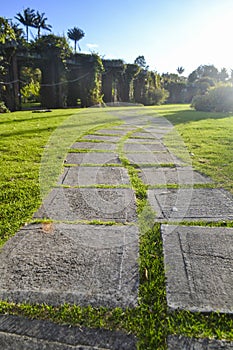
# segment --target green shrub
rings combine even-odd
[[[193,107],[198,111],[203,111],[224,112],[232,112],[233,110],[233,87],[229,85],[218,85],[220,86],[210,88],[206,94],[204,95],[199,95],[194,97],[192,101],[192,107]]]
[[[143,97],[141,102],[145,105],[159,105],[164,103],[168,97],[169,96],[169,92],[167,90],[160,88],[158,88],[150,87]]]
[[[0,113],[9,113],[10,112],[8,108],[5,106],[4,102],[0,101]]]
[[[198,95],[193,98],[191,105],[194,108],[198,111],[206,111],[210,112],[211,110],[211,105],[210,98],[208,94],[204,95]]]

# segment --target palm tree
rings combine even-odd
[[[36,15],[35,16],[35,11],[34,9],[26,8],[25,10],[24,8],[23,14],[19,13],[15,16],[15,20],[16,19],[26,27],[26,33],[27,43],[28,41],[28,28],[30,27],[34,27],[34,22]]]
[[[45,13],[40,14],[37,10],[36,16],[34,20],[34,24],[33,26],[38,29],[38,38],[40,38],[40,33],[41,29],[47,30],[51,32],[52,25],[51,27],[51,25],[46,23],[47,19],[45,16],[44,18],[45,14]]]
[[[76,52],[76,48],[77,42],[85,36],[85,35],[84,31],[79,28],[75,27],[73,29],[69,29],[67,33],[69,39],[74,40],[75,44],[74,50],[75,48],[75,54]],[[80,47],[78,44],[79,50],[80,51],[81,51]]]
[[[183,74],[185,69],[181,66],[182,67],[178,67],[177,70],[177,71],[179,75]]]

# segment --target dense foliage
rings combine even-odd
[[[188,79],[180,75],[183,70],[182,67],[178,67],[177,72],[180,74],[162,74],[162,85],[169,93],[168,103],[191,103],[196,110],[203,111],[232,111],[233,98],[232,89],[232,72],[230,76],[224,67],[219,71],[214,65],[201,65],[188,76]]]
[[[199,95],[195,96],[192,102],[192,106],[198,111],[224,112],[232,112],[233,110],[233,87],[229,85],[219,85],[221,86],[216,86],[209,89],[206,94],[202,95]]]
[[[4,102],[0,101],[0,113],[8,113],[9,111],[7,107],[5,106]]]
[[[183,74],[185,70],[181,65],[177,69],[177,73],[163,73],[162,75],[150,70],[143,55],[139,55],[131,65],[119,60],[105,60],[95,53],[90,55],[76,54],[76,47],[79,41],[85,34],[83,30],[77,27],[67,30],[67,37],[51,34],[41,36],[41,30],[51,31],[52,26],[47,23],[47,16],[27,7],[22,13],[18,13],[15,17],[26,29],[26,36],[18,25],[0,17],[0,98],[10,110],[22,107],[22,102],[32,101],[41,102],[43,107],[57,107],[76,106],[87,107],[95,104],[113,102],[132,102],[147,105],[155,105],[165,103],[190,103],[196,110],[221,111],[232,111],[231,90],[233,79],[233,71],[230,76],[225,67],[219,71],[214,65],[201,65],[186,78]],[[13,65],[18,64],[14,61],[18,54],[25,57],[25,62],[20,63],[19,76],[15,76]],[[36,28],[37,36],[29,42],[29,27]],[[68,39],[74,40],[74,53],[69,43]],[[33,73],[40,70],[40,77]],[[37,58],[33,60],[28,60],[28,56]],[[13,90],[10,84],[14,81]],[[73,62],[71,66],[68,62]]]

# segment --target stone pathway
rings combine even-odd
[[[168,339],[168,350],[221,350],[232,350],[233,348],[233,342],[229,342],[217,340],[203,339],[193,339],[180,336],[181,337],[175,336],[169,336]]]
[[[162,225],[162,231],[165,260],[165,268],[167,280],[167,296],[168,306],[173,309],[184,309],[192,311],[201,311],[208,312],[213,311],[225,313],[233,313],[233,294],[232,290],[233,282],[233,276],[232,272],[233,262],[233,229],[229,228],[185,226]]]
[[[40,350],[44,349],[49,350],[106,350],[110,349],[115,350],[130,350],[136,348],[136,338],[119,331],[115,332],[104,330],[89,329],[84,327],[80,328],[67,326],[61,326],[48,321],[28,320],[20,317],[12,316],[0,316],[0,348],[3,350]]]
[[[162,223],[161,230],[163,242],[168,306],[171,310],[182,309],[193,311],[218,311],[226,313],[233,313],[233,275],[232,271],[233,241],[233,229],[216,227],[184,226],[184,223],[203,222],[215,222],[233,220],[233,197],[224,190],[216,189],[211,179],[193,170],[186,150],[181,139],[176,137],[178,153],[186,154],[186,160],[181,160],[164,143],[173,127],[165,118],[145,116],[125,112],[115,112],[124,122],[124,126],[100,130],[84,137],[73,144],[65,160],[63,173],[33,218],[44,220],[39,223],[26,226],[7,242],[1,252],[0,281],[0,299],[20,303],[47,303],[53,305],[72,303],[84,306],[133,308],[138,305],[139,270],[138,266],[139,250],[139,233],[137,225],[136,200],[127,172],[121,162],[121,155],[117,153],[119,143],[130,130],[130,137],[124,139],[123,150],[130,163],[138,168],[139,174],[144,183],[148,185],[148,201],[156,213],[156,221]],[[114,332],[73,327],[60,326],[44,321],[30,321],[12,316],[0,316],[0,349],[85,349],[136,349],[136,338],[123,332]],[[168,349],[233,349],[232,343],[204,340],[198,340],[175,336],[168,336]]]

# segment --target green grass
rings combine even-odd
[[[110,150],[100,150],[92,148],[93,149],[78,149],[70,148],[72,149],[68,150],[68,153],[111,153],[114,151]]]
[[[61,111],[55,111],[51,113],[44,113],[43,115],[33,114],[29,111],[12,113],[5,115],[0,115],[0,163],[1,167],[0,180],[0,244],[7,239],[26,221],[30,218],[33,213],[40,203],[39,173],[41,158],[46,144],[50,135],[55,129],[72,112],[63,110]]]
[[[55,187],[62,188],[91,188],[113,189],[123,189],[130,188],[132,187],[128,184],[121,184],[117,185],[109,184],[93,184],[89,185],[79,185],[75,186],[65,185],[58,185]]]
[[[61,171],[64,159],[72,143],[81,136],[96,129],[96,125],[109,127],[120,124],[117,118],[105,111],[85,110],[86,111],[69,109],[70,110],[57,110],[47,113],[32,113],[31,111],[17,112],[0,115],[0,164],[1,168],[0,179],[0,246],[20,228],[26,221],[30,220],[31,216],[39,206],[41,202],[41,196],[45,195],[56,181]]]
[[[163,113],[175,126],[178,133],[184,142],[191,157],[192,164],[195,169],[200,171],[209,176],[219,185],[233,193],[233,146],[233,115],[221,113],[197,112],[193,110],[183,110],[166,113]]]
[[[160,224],[154,224],[155,215],[147,203],[146,192],[148,188],[139,177],[137,167],[129,162],[123,151],[123,142],[134,134],[130,132],[122,138],[118,145],[118,149],[123,166],[128,170],[132,186],[136,193],[140,233],[140,277],[139,306],[134,309],[123,310],[119,308],[114,309],[85,307],[67,304],[56,307],[45,305],[13,304],[4,301],[0,302],[0,314],[10,314],[23,315],[30,318],[49,319],[57,323],[93,327],[101,327],[114,330],[121,329],[137,335],[139,340],[138,349],[166,349],[166,338],[168,334],[180,334],[191,337],[204,337],[233,340],[233,316],[214,313],[205,314],[182,311],[168,312],[166,303],[165,282],[163,259],[162,242],[160,235]],[[0,181],[0,242],[3,243],[11,236],[27,221],[31,220],[32,215],[41,203],[41,197],[55,184],[63,166],[63,161],[72,143],[86,135],[95,132],[103,128],[110,128],[121,123],[113,114],[111,109],[93,109],[84,111],[80,110],[55,110],[50,113],[17,112],[0,116],[0,162],[1,166]],[[174,124],[177,131],[192,156],[193,166],[213,179],[216,184],[232,191],[233,179],[233,152],[232,148],[233,140],[233,116],[225,114],[195,112],[186,105],[168,105],[156,107],[137,108],[137,114],[144,113],[148,116],[163,116],[167,118]],[[226,226],[233,227],[233,223],[200,223],[200,225]],[[106,224],[115,225],[114,221],[107,223],[93,220],[92,225]],[[176,143],[170,140],[170,144],[175,150]],[[121,111],[121,107],[115,109]]]

